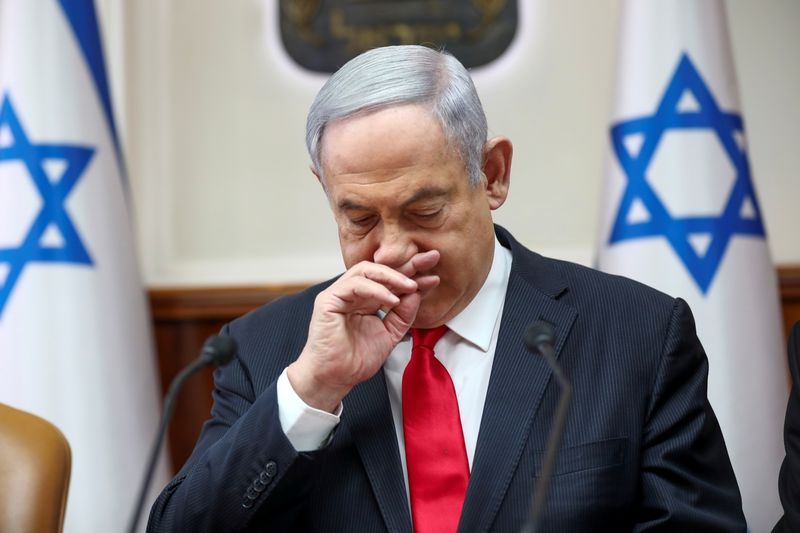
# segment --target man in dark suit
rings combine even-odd
[[[261,308],[223,328],[239,342],[240,358],[215,374],[214,406],[192,456],[152,507],[150,531],[411,531],[516,531],[523,524],[542,465],[546,436],[560,393],[544,360],[526,349],[522,335],[530,322],[543,319],[555,326],[555,353],[575,390],[545,512],[544,531],[745,531],[740,497],[719,427],[706,397],[707,361],[686,304],[629,280],[539,256],[519,245],[505,229],[493,225],[491,211],[503,205],[508,192],[512,147],[506,137],[487,138],[486,120],[469,74],[451,55],[416,46],[375,49],[350,61],[325,84],[308,113],[307,140],[313,170],[326,194],[337,222],[346,272],[337,278]]]
[[[789,335],[788,348],[789,366],[793,383],[788,401],[784,431],[784,441],[786,455],[781,467],[779,479],[779,494],[784,511],[784,515],[775,527],[772,533],[790,533],[800,531],[800,322],[795,322]]]

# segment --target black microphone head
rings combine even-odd
[[[235,341],[232,337],[225,335],[211,335],[205,342],[202,348],[200,357],[207,364],[214,366],[222,366],[233,360],[238,355],[238,348]]]
[[[537,320],[526,328],[524,336],[524,340],[528,348],[535,352],[539,352],[542,344],[553,346],[555,342],[555,330],[551,324],[543,320]]]

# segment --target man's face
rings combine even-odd
[[[447,144],[441,127],[428,110],[415,105],[403,105],[334,122],[326,126],[322,149],[324,184],[338,227],[341,250],[347,269],[363,260],[398,268],[419,252],[438,250],[442,257],[432,271],[420,274],[437,274],[441,283],[424,295],[414,327],[436,327],[462,311],[477,293],[488,274],[493,257],[494,237],[491,213],[505,198],[505,188],[498,204],[496,191],[488,191],[485,178],[477,187],[470,186],[465,165],[454,149]]]

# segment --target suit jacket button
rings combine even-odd
[[[273,461],[268,461],[265,466],[265,470],[264,470],[266,473],[270,478],[274,477],[277,473],[277,464]]]
[[[251,509],[253,506],[253,502],[250,500],[244,500],[242,503],[242,507],[245,509]]]
[[[272,477],[268,475],[267,471],[262,471],[259,476],[258,481],[264,485],[268,484],[272,481]]]
[[[257,493],[260,493],[264,491],[266,487],[266,483],[263,483],[260,479],[256,479],[253,484],[252,487]]]
[[[245,492],[245,497],[250,500],[255,500],[258,496],[258,494],[255,490],[253,486],[249,486],[251,487],[248,487],[246,493]]]

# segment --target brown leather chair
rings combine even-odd
[[[0,531],[20,533],[46,533],[62,531],[71,469],[71,452],[66,438],[54,425],[32,414],[18,410],[0,403]]]

